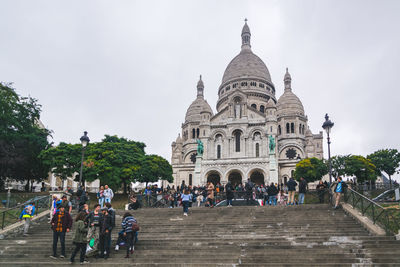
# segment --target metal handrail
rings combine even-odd
[[[18,221],[20,213],[24,209],[26,205],[32,202],[36,203],[35,204],[35,215],[39,214],[39,212],[42,208],[49,209],[50,205],[51,195],[46,195],[48,196],[42,196],[35,199],[16,206],[2,211],[0,211],[1,225],[1,229],[4,229],[5,227]],[[7,223],[5,219],[6,219],[7,216],[11,218],[11,222]]]
[[[379,226],[383,227],[388,235],[396,235],[400,229],[400,225],[396,218],[384,207],[374,201],[354,190],[350,188],[346,188],[344,195],[344,201],[349,204],[354,208],[360,210],[363,216],[367,215],[366,216],[371,218],[374,224],[378,224]],[[332,196],[332,202],[334,199]],[[331,191],[332,195],[334,193]]]

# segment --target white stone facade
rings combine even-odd
[[[186,185],[201,185],[209,180],[225,184],[229,179],[234,183],[243,182],[249,178],[258,183],[283,182],[292,176],[296,163],[300,160],[307,157],[316,157],[321,159],[323,155],[322,132],[313,135],[308,126],[308,120],[301,102],[297,96],[292,92],[291,83],[291,77],[287,70],[284,79],[284,94],[277,100],[275,94],[275,88],[268,70],[263,61],[252,52],[250,42],[251,33],[246,22],[242,31],[242,45],[241,52],[228,64],[218,91],[217,114],[213,113],[212,109],[204,98],[204,86],[201,76],[197,86],[197,97],[187,110],[185,121],[182,125],[182,132],[172,144],[172,162],[174,181],[174,185],[180,185],[184,179]],[[197,146],[196,139],[200,139],[204,145],[204,152],[201,164],[201,176],[195,179],[194,172]],[[270,178],[270,164],[275,160],[278,165],[278,180]],[[271,134],[275,140],[276,144],[274,151],[269,151],[269,143],[268,138]]]

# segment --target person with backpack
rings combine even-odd
[[[232,200],[234,196],[233,189],[233,185],[232,187],[231,181],[228,181],[228,182],[225,187],[227,201],[227,205],[228,207],[232,207]]]
[[[25,206],[21,213],[19,217],[20,220],[24,219],[25,221],[24,227],[23,236],[28,236],[28,233],[31,222],[31,218],[34,216],[35,212],[35,203],[33,202]]]
[[[277,188],[274,184],[275,183],[271,183],[267,190],[269,198],[269,205],[273,205],[276,206],[277,204],[277,198],[278,192],[279,192]]]
[[[287,183],[288,193],[288,204],[286,205],[294,205],[295,203],[294,199],[295,195],[296,188],[297,184],[294,180],[292,176]]]
[[[134,242],[137,237],[137,231],[135,231],[134,227],[137,226],[137,222],[135,218],[132,216],[130,212],[126,212],[123,217],[123,220],[121,224],[123,233],[123,235],[126,240],[125,247],[126,245],[126,254],[125,258],[129,258],[129,251],[131,255],[132,254],[134,250]],[[117,244],[116,248],[114,249],[118,250],[117,246],[119,245]]]
[[[75,257],[78,251],[80,251],[80,264],[89,263],[88,261],[85,261],[86,246],[87,242],[87,237],[88,229],[84,222],[86,215],[85,211],[80,211],[76,217],[75,222],[75,231],[73,240],[73,244],[76,246],[71,255],[70,262],[72,265],[74,262]]]
[[[56,260],[57,256],[57,247],[58,239],[60,239],[61,247],[61,253],[60,258],[65,258],[65,236],[67,232],[69,232],[72,226],[72,219],[69,213],[66,211],[64,206],[60,205],[57,212],[56,213],[53,217],[51,223],[51,227],[53,231],[53,253],[50,257]]]

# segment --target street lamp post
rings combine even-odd
[[[82,178],[83,168],[84,154],[86,147],[88,144],[90,140],[88,136],[87,135],[87,131],[84,131],[84,134],[80,139],[82,146],[82,152],[81,163],[80,172],[79,185],[81,188],[82,184]]]
[[[326,131],[327,135],[328,151],[329,172],[329,177],[330,185],[332,185],[332,168],[331,164],[330,147],[330,143],[331,145],[330,138],[330,133],[331,129],[334,125],[334,124],[329,118],[328,114],[326,114],[325,117],[325,121],[322,126],[322,128]]]

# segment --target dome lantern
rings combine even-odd
[[[288,68],[286,68],[286,72],[284,78],[285,91],[287,90],[291,90],[291,76],[288,71]]]
[[[204,97],[204,84],[202,80],[202,76],[200,74],[200,78],[197,84],[197,97],[205,98]]]
[[[247,17],[245,20],[245,25],[243,27],[241,35],[242,39],[242,49],[250,49],[251,47],[250,43],[250,39],[251,35],[249,27],[247,24]]]

